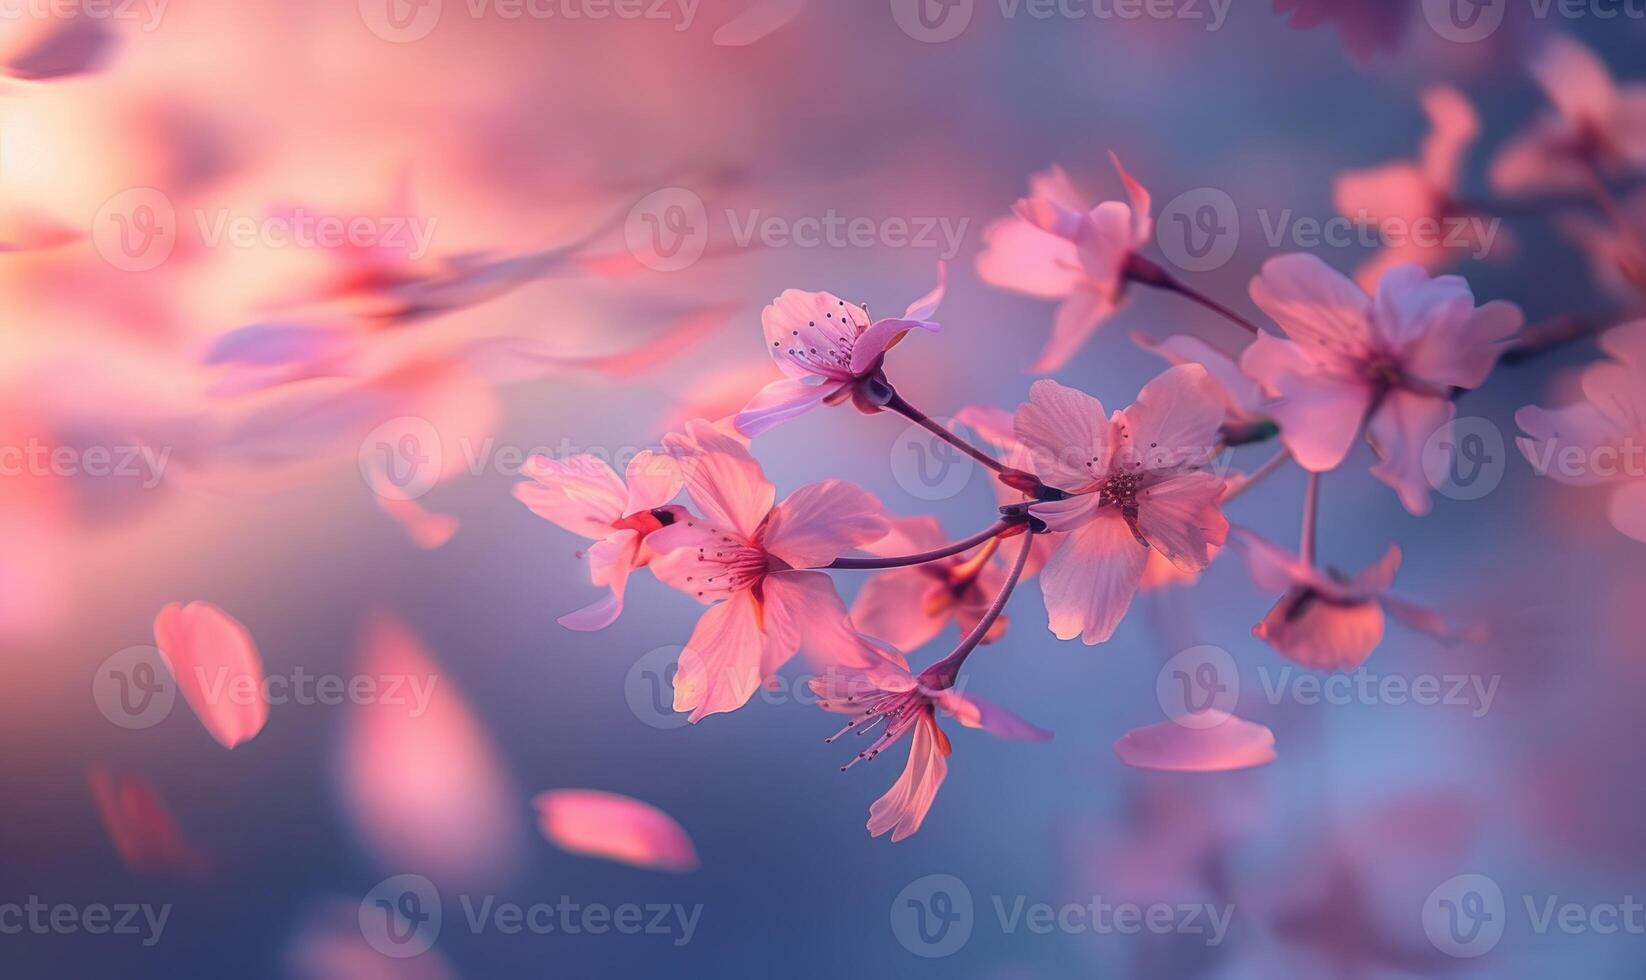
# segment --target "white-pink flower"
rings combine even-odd
[[[1479,639],[1479,630],[1457,626],[1439,613],[1388,594],[1401,562],[1401,550],[1392,545],[1376,565],[1351,576],[1330,568],[1322,569],[1245,529],[1236,528],[1231,540],[1245,555],[1252,578],[1259,589],[1283,596],[1252,632],[1289,659],[1309,668],[1324,670],[1352,670],[1360,665],[1383,639],[1386,612],[1410,628],[1449,643],[1467,638]]]
[[[1127,265],[1133,253],[1147,243],[1153,232],[1150,193],[1130,176],[1113,153],[1111,158],[1131,202],[1106,201],[1092,207],[1058,166],[1032,176],[1029,196],[1016,202],[1012,216],[992,223],[984,232],[985,249],[977,259],[978,276],[991,285],[1038,298],[1060,300],[1051,338],[1030,370],[1041,374],[1062,368],[1099,326],[1117,309],[1124,297]]]
[[[1476,388],[1492,370],[1506,340],[1520,330],[1524,317],[1514,304],[1493,301],[1477,309],[1468,283],[1456,276],[1431,277],[1416,265],[1401,266],[1386,273],[1372,297],[1313,255],[1291,254],[1271,259],[1251,285],[1251,296],[1291,340],[1261,333],[1242,355],[1241,368],[1273,398],[1266,409],[1280,426],[1282,440],[1301,465],[1314,472],[1330,471],[1344,460],[1362,426],[1380,460],[1371,473],[1396,490],[1410,513],[1427,513],[1431,486],[1422,467],[1425,443],[1454,420],[1453,388]]]
[[[751,438],[821,405],[855,399],[861,407],[873,411],[884,402],[877,399],[891,392],[881,372],[885,353],[913,329],[937,332],[941,326],[933,321],[946,289],[946,266],[938,264],[938,283],[930,293],[910,304],[901,317],[871,321],[867,309],[829,293],[787,290],[763,310],[762,324],[768,352],[786,377],[764,386],[735,418],[736,428]]]
[[[885,659],[865,667],[830,670],[809,683],[824,710],[851,716],[846,726],[827,740],[831,742],[850,732],[863,736],[879,728],[878,735],[842,769],[873,759],[897,741],[912,733],[910,753],[905,769],[889,791],[870,806],[869,832],[876,837],[890,832],[895,843],[919,830],[947,773],[947,756],[952,752],[949,740],[936,721],[938,709],[965,727],[981,729],[1006,740],[1049,741],[1052,735],[1011,713],[954,689],[960,664],[951,657],[938,662],[915,676],[887,650],[877,650]]]
[[[622,612],[627,580],[631,571],[647,563],[652,555],[646,539],[673,517],[661,511],[677,496],[683,483],[677,463],[668,456],[644,450],[633,458],[626,469],[626,484],[605,461],[585,453],[558,460],[533,456],[523,469],[531,481],[518,484],[513,493],[530,511],[566,530],[597,542],[587,550],[593,584],[609,589],[609,595],[586,607],[558,618],[561,626],[578,631],[596,631],[611,625]]]
[[[1128,609],[1142,577],[1151,547],[1185,571],[1203,569],[1226,536],[1227,523],[1218,506],[1225,482],[1205,469],[1217,450],[1224,409],[1217,385],[1199,364],[1172,367],[1145,386],[1132,406],[1109,417],[1098,399],[1051,381],[1038,381],[1016,416],[1016,436],[1031,454],[1038,479],[1065,494],[1067,499],[1036,504],[1030,512],[1062,536],[1040,576],[1051,631],[1061,639],[1080,637],[1089,645],[1108,640]]]
[[[1499,192],[1515,194],[1546,190],[1569,190],[1587,187],[1597,172],[1614,174],[1637,173],[1646,168],[1646,83],[1618,84],[1602,60],[1591,50],[1570,37],[1557,35],[1547,40],[1527,66],[1556,110],[1538,118],[1521,133],[1507,142],[1491,166],[1490,181]]]
[[[1588,366],[1580,377],[1584,399],[1556,410],[1527,405],[1516,413],[1516,422],[1527,434],[1516,442],[1536,471],[1572,486],[1612,486],[1608,509],[1609,520],[1620,532],[1637,541],[1646,542],[1646,321],[1638,321],[1609,330],[1600,340],[1601,347],[1614,360]]]
[[[827,573],[809,570],[828,565],[845,552],[874,543],[890,530],[879,501],[858,487],[835,480],[806,485],[774,507],[775,490],[740,439],[698,419],[683,432],[665,437],[665,445],[679,462],[686,489],[701,516],[686,514],[651,535],[648,543],[659,553],[650,565],[657,578],[708,605],[680,657],[674,684],[674,710],[692,712],[690,721],[743,706],[758,688],[802,648],[820,665],[864,664],[863,646]]]

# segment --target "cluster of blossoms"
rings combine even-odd
[[[1033,178],[1030,195],[990,229],[976,268],[986,283],[1062,303],[1035,372],[1060,370],[1138,285],[1172,291],[1222,315],[1252,335],[1238,353],[1189,336],[1138,340],[1169,363],[1125,408],[1110,411],[1089,392],[1038,379],[1014,412],[974,405],[956,414],[985,444],[974,444],[907,403],[891,380],[886,357],[911,332],[935,333],[946,280],[895,318],[872,320],[865,308],[826,292],[784,291],[762,314],[765,347],[783,374],[727,420],[694,420],[633,461],[624,479],[592,456],[535,460],[517,496],[538,515],[595,542],[587,551],[593,582],[610,594],[560,621],[571,630],[601,630],[620,615],[627,578],[640,567],[706,606],[679,659],[673,706],[694,721],[740,708],[798,653],[809,662],[822,708],[848,716],[841,733],[873,734],[848,768],[907,738],[911,750],[901,778],[871,809],[869,830],[901,839],[919,829],[945,776],[951,747],[940,717],[1008,739],[1043,740],[1050,734],[960,689],[967,658],[1006,633],[1005,604],[1018,586],[1037,578],[1050,633],[1094,646],[1111,640],[1139,590],[1191,582],[1232,542],[1257,588],[1281,596],[1252,632],[1284,656],[1315,670],[1354,670],[1382,641],[1388,615],[1406,627],[1448,642],[1475,635],[1464,623],[1390,594],[1402,556],[1398,547],[1357,575],[1321,563],[1315,545],[1321,474],[1341,467],[1362,436],[1377,460],[1370,470],[1416,516],[1431,508],[1424,452],[1451,451],[1457,397],[1481,385],[1506,353],[1521,358],[1570,337],[1525,331],[1521,310],[1505,301],[1480,304],[1462,277],[1430,274],[1442,256],[1425,253],[1380,259],[1365,287],[1310,254],[1283,254],[1265,262],[1249,294],[1274,327],[1256,325],[1196,291],[1143,254],[1152,236],[1151,195],[1116,162],[1128,200],[1089,202],[1060,169]],[[951,542],[933,518],[892,518],[868,491],[833,479],[802,487],[780,501],[750,447],[764,433],[813,410],[849,403],[866,416],[891,412],[923,427],[989,469],[998,481],[998,519],[978,533]],[[1512,142],[1493,174],[1502,191],[1562,186],[1587,174],[1597,189],[1619,172],[1646,168],[1646,122],[1636,90],[1618,92],[1585,51],[1558,40],[1534,66],[1560,113]],[[1646,323],[1612,331],[1602,343],[1615,362],[1592,367],[1582,381],[1588,400],[1570,408],[1521,412],[1528,458],[1552,441],[1594,448],[1646,437]],[[1340,197],[1377,198],[1384,209],[1443,214],[1467,207],[1457,197],[1459,156],[1479,128],[1461,94],[1447,90],[1425,100],[1438,129],[1421,162],[1345,177]],[[1272,737],[1265,728],[1228,715],[1210,723],[1156,725],[1129,733],[1116,747],[1125,763],[1148,768],[1212,771],[1272,760]],[[1232,525],[1225,512],[1241,494],[1291,461],[1309,473],[1296,552]],[[1611,511],[1619,529],[1646,541],[1646,478],[1617,489]],[[1245,476],[1212,465],[1226,449],[1276,438],[1283,448]],[[908,658],[955,621],[963,636],[951,651],[918,670]],[[873,572],[848,610],[829,572]],[[1635,229],[1613,229],[1632,245]]]

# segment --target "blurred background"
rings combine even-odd
[[[1646,954],[1639,770],[1643,552],[1606,522],[1604,496],[1539,478],[1513,448],[1515,409],[1570,398],[1572,370],[1597,357],[1588,342],[1500,372],[1459,406],[1497,435],[1490,492],[1445,495],[1420,519],[1366,474],[1367,449],[1324,480],[1320,548],[1332,565],[1358,570],[1398,542],[1403,595],[1491,625],[1489,642],[1449,649],[1395,625],[1365,667],[1373,693],[1315,697],[1297,669],[1249,634],[1273,602],[1227,557],[1192,586],[1142,595],[1112,642],[1094,649],[1052,638],[1032,582],[1012,599],[1008,634],[970,661],[970,689],[1057,733],[1049,745],[1003,743],[951,725],[950,775],[922,831],[897,845],[865,833],[866,809],[901,770],[902,754],[851,770],[797,672],[738,712],[688,727],[655,699],[699,606],[639,574],[625,616],[604,633],[569,633],[554,619],[595,599],[579,539],[535,517],[510,496],[526,455],[589,452],[622,462],[688,418],[725,416],[775,373],[758,329],[761,306],[786,287],[832,291],[886,316],[928,291],[940,260],[951,269],[941,335],[912,337],[887,359],[902,394],[934,416],[1023,401],[1053,305],[989,288],[974,271],[985,230],[1054,162],[1096,198],[1122,194],[1108,151],[1154,192],[1157,209],[1208,187],[1228,196],[1239,226],[1226,259],[1183,276],[1251,316],[1245,285],[1270,254],[1308,250],[1348,273],[1372,256],[1366,243],[1300,241],[1299,222],[1333,220],[1336,176],[1414,154],[1428,127],[1418,99],[1431,84],[1454,84],[1478,105],[1484,137],[1464,164],[1463,193],[1487,199],[1490,154],[1546,104],[1522,66],[1530,44],[1555,31],[1583,39],[1624,79],[1646,78],[1646,22],[1624,4],[1562,9],[1511,1],[1503,26],[1474,42],[1437,30],[1433,3],[968,3],[549,0],[153,0],[148,4],[14,2],[0,19],[0,442],[24,450],[0,482],[0,646],[9,678],[0,688],[0,903],[68,905],[78,920],[30,929],[0,910],[0,973],[18,977],[959,976],[993,978],[1638,974]],[[161,606],[194,599],[218,604],[251,630],[269,677],[428,678],[436,694],[428,712],[319,696],[274,704],[258,737],[226,752],[182,704],[134,719],[109,710],[110,659],[148,643]],[[902,515],[935,514],[957,538],[992,520],[991,483],[890,417],[816,411],[754,443],[780,496],[820,478],[854,480]],[[1163,715],[1156,684],[1167,658],[1199,643],[1226,649],[1238,666],[1240,714],[1274,729],[1279,759],[1260,770],[1206,775],[1136,772],[1114,758],[1114,739]],[[531,797],[561,787],[621,792],[662,808],[691,834],[702,866],[675,875],[567,853],[535,829]],[[1619,309],[1548,214],[1508,215],[1503,253],[1457,264],[1480,298],[1516,301],[1533,321]],[[1057,377],[1120,407],[1161,365],[1128,337],[1192,333],[1234,351],[1245,339],[1227,323],[1168,294],[1139,292]],[[475,909],[562,903],[681,908],[693,922],[635,934],[510,930]],[[190,860],[136,861],[98,805],[95,773],[142,781],[171,814]],[[411,873],[438,888],[439,936],[421,956],[388,956],[360,924],[384,881]],[[408,513],[373,492],[373,453],[400,451],[409,424],[441,462]],[[1293,468],[1231,506],[1230,519],[1292,546],[1304,481]],[[96,905],[167,908],[163,930],[94,935],[84,911]],[[1062,910],[1097,903],[1166,909],[1160,930]],[[1438,704],[1390,694],[1387,680],[1438,685]],[[952,628],[910,662],[929,664],[958,639]],[[1244,470],[1273,452],[1257,445],[1235,456]]]

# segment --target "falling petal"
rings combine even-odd
[[[197,880],[208,872],[208,861],[184,836],[175,818],[148,781],[138,776],[118,776],[104,769],[94,768],[87,773],[92,795],[105,828],[121,859],[128,868],[141,873]]]
[[[626,796],[596,790],[558,790],[541,793],[532,801],[539,815],[539,827],[546,838],[567,851],[652,869],[679,872],[694,871],[699,865],[697,853],[687,832],[670,816],[651,805]]]
[[[1116,742],[1115,751],[1123,763],[1136,768],[1184,772],[1216,772],[1242,769],[1265,765],[1276,758],[1273,734],[1267,727],[1216,711],[1222,720],[1208,719],[1213,722],[1207,727],[1192,727],[1170,720],[1132,730]]]
[[[229,749],[258,735],[267,720],[268,706],[264,698],[264,666],[248,629],[221,609],[207,602],[171,603],[161,609],[154,622],[154,638],[186,701],[214,739]]]

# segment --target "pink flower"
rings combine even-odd
[[[1074,189],[1066,174],[1058,167],[1031,177],[1030,196],[1015,203],[1013,217],[993,222],[984,232],[985,249],[977,261],[979,277],[993,286],[1035,297],[1062,301],[1055,318],[1052,337],[1030,370],[1039,373],[1053,372],[1064,366],[1124,298],[1127,266],[1132,254],[1149,241],[1153,230],[1150,193],[1129,175],[1112,152],[1111,159],[1126,189],[1131,204],[1108,200],[1093,207]]]
[[[881,371],[885,353],[913,329],[937,332],[941,326],[932,321],[946,290],[946,266],[938,264],[938,285],[928,294],[910,305],[901,317],[871,321],[866,308],[845,301],[831,293],[787,290],[763,310],[762,321],[767,349],[786,377],[764,386],[736,417],[736,429],[751,438],[823,404],[833,405],[851,399],[866,411],[877,410],[891,390]]]
[[[1196,364],[1172,367],[1144,387],[1134,405],[1107,418],[1100,401],[1052,381],[1038,381],[1016,416],[1017,437],[1030,452],[1040,481],[1067,494],[1067,499],[1037,504],[1030,510],[1054,532],[1065,532],[1042,573],[1042,589],[1052,632],[1062,640],[1080,636],[1088,646],[1108,640],[1123,617],[1138,587],[1151,547],[1185,570],[1203,569],[1226,536],[1227,524],[1218,506],[1225,482],[1203,469],[1215,452],[1224,412],[1217,388],[1205,369]]]
[[[832,742],[851,731],[863,736],[880,728],[878,736],[841,769],[873,759],[912,731],[910,754],[904,771],[888,792],[871,805],[867,828],[875,838],[890,831],[895,843],[918,831],[947,773],[950,742],[937,723],[938,708],[965,727],[982,729],[1004,740],[1049,741],[1053,735],[1004,710],[954,690],[959,664],[951,656],[915,676],[883,650],[886,659],[861,669],[833,669],[810,683],[823,709],[852,716],[846,726],[826,741]]]
[[[675,711],[691,711],[691,721],[740,707],[802,647],[821,664],[863,663],[862,645],[828,574],[810,570],[830,564],[845,551],[873,544],[890,530],[879,501],[858,487],[833,480],[807,485],[773,507],[774,489],[740,440],[700,420],[689,423],[685,433],[666,436],[665,445],[679,460],[687,491],[702,517],[687,514],[651,535],[650,544],[659,554],[651,566],[656,577],[708,605],[680,657],[675,682]]]
[[[1528,435],[1516,439],[1521,451],[1539,473],[1573,486],[1611,485],[1608,515],[1615,529],[1637,541],[1646,542],[1646,390],[1646,321],[1638,321],[1609,330],[1601,339],[1600,346],[1614,360],[1590,365],[1580,376],[1584,400],[1557,410],[1528,406],[1517,411],[1516,422]]]
[[[1619,86],[1595,53],[1569,36],[1550,37],[1528,66],[1556,110],[1539,118],[1505,145],[1491,166],[1490,181],[1499,192],[1512,193],[1585,188],[1596,171],[1614,174],[1637,173],[1646,168],[1646,84],[1635,83]]]
[[[1235,360],[1198,337],[1177,334],[1157,343],[1141,332],[1134,332],[1131,337],[1137,346],[1164,359],[1171,365],[1196,364],[1204,368],[1217,388],[1225,414],[1223,426],[1226,436],[1240,434],[1269,424],[1263,412],[1263,394],[1257,383],[1243,373]],[[1268,436],[1274,435],[1271,427]]]
[[[532,480],[516,485],[514,495],[534,513],[568,531],[597,542],[587,550],[593,584],[609,589],[609,595],[585,608],[558,618],[561,626],[578,631],[604,630],[622,613],[627,576],[652,558],[646,539],[675,516],[663,510],[681,490],[682,478],[673,458],[647,451],[638,453],[626,468],[626,484],[605,461],[586,454],[556,460],[537,456],[528,461],[523,472]]]
[[[1379,228],[1387,227],[1399,237],[1381,249],[1377,256],[1359,269],[1355,278],[1369,291],[1390,268],[1411,262],[1433,272],[1451,264],[1469,249],[1484,250],[1492,240],[1487,238],[1485,222],[1460,209],[1456,202],[1465,154],[1480,134],[1480,120],[1465,95],[1447,85],[1427,89],[1422,100],[1431,128],[1417,160],[1398,160],[1374,168],[1345,172],[1337,178],[1334,192],[1336,208],[1344,217]],[[1456,228],[1464,228],[1467,239],[1459,241],[1451,232]]]
[[[952,620],[964,635],[977,625],[1006,580],[1007,572],[997,555],[1000,538],[994,538],[971,551],[930,562],[878,572],[866,580],[852,608],[852,619],[859,631],[901,650],[915,650],[934,638]],[[866,550],[884,556],[915,554],[939,549],[950,542],[936,517],[893,519],[889,535]],[[983,643],[994,642],[1005,633],[1007,619],[1002,615],[984,636]]]
[[[1252,632],[1289,659],[1312,669],[1349,671],[1359,666],[1383,639],[1386,612],[1408,627],[1449,643],[1481,637],[1478,629],[1460,629],[1438,613],[1387,594],[1401,562],[1401,550],[1393,545],[1377,564],[1351,577],[1334,569],[1322,569],[1243,528],[1236,529],[1232,541],[1245,554],[1253,580],[1262,591],[1284,595]]]
[[[1252,298],[1291,339],[1260,334],[1242,355],[1241,366],[1274,399],[1267,408],[1281,428],[1281,439],[1304,468],[1317,472],[1333,469],[1343,461],[1362,425],[1380,460],[1371,473],[1397,491],[1408,510],[1417,515],[1428,511],[1430,486],[1423,468],[1423,449],[1432,435],[1450,425],[1454,417],[1453,389],[1478,387],[1495,364],[1503,341],[1520,330],[1524,317],[1515,305],[1497,301],[1476,309],[1468,283],[1456,276],[1431,277],[1416,265],[1389,270],[1372,297],[1313,255],[1291,254],[1269,260],[1251,286]]]

